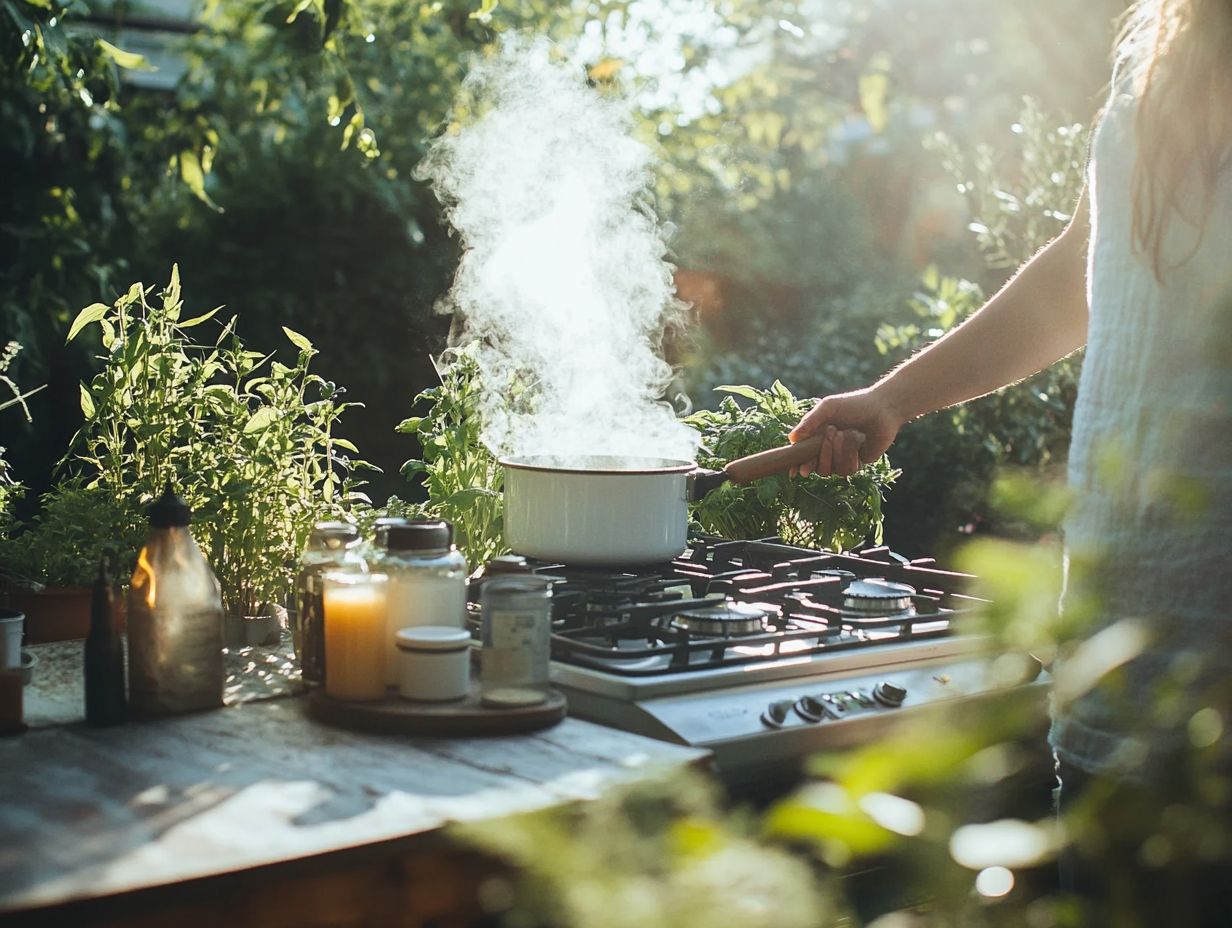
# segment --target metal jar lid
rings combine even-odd
[[[308,540],[308,546],[313,549],[324,550],[334,550],[349,546],[359,540],[359,532],[356,526],[346,522],[338,521],[320,521],[314,525]]]
[[[484,578],[481,588],[482,596],[509,594],[538,594],[546,597],[550,596],[553,584],[558,578],[532,573],[509,573]]]
[[[414,520],[387,526],[385,533],[385,545],[389,551],[438,551],[451,549],[453,542],[453,527],[449,522],[442,520]]]
[[[471,636],[467,630],[451,626],[416,626],[400,629],[395,636],[396,645],[401,652],[450,652],[470,648]]]

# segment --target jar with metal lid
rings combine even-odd
[[[483,703],[496,708],[533,705],[546,701],[550,692],[550,643],[552,580],[542,575],[513,573],[489,578],[483,582],[480,592],[482,611],[481,693]]]
[[[442,520],[411,520],[387,525],[384,530],[384,548],[377,553],[373,567],[389,576],[387,607],[387,684],[398,685],[399,660],[396,635],[399,631],[407,627],[444,626],[461,629],[465,626],[467,565],[464,556],[455,548],[452,524]]]
[[[366,571],[366,564],[360,552],[360,534],[355,526],[344,522],[317,522],[313,529],[301,558],[296,580],[296,607],[292,625],[292,639],[304,682],[313,685],[323,684],[325,676],[324,588],[322,577],[325,572]]]

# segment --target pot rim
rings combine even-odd
[[[692,461],[664,458],[606,455],[575,455],[528,455],[506,456],[498,459],[498,463],[508,469],[561,474],[618,475],[634,476],[645,475],[689,474],[698,471],[698,465]]]

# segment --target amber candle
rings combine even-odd
[[[381,574],[326,573],[323,577],[323,602],[325,649],[325,690],[328,696],[346,700],[375,700],[386,696],[386,657],[386,576]]]

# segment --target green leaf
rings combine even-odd
[[[424,421],[423,417],[412,416],[402,420],[396,427],[395,431],[402,434],[413,434],[417,432]]]
[[[418,473],[426,472],[427,466],[425,462],[413,459],[406,462],[401,466],[400,473],[404,476],[410,477],[412,475]]]
[[[92,397],[87,387],[83,383],[80,386],[80,403],[82,411],[86,419],[92,419],[95,413],[95,405]]]
[[[277,413],[275,409],[271,407],[262,407],[252,416],[246,424],[243,430],[244,434],[249,434],[263,430],[269,427],[277,419]]]
[[[888,100],[889,88],[889,77],[886,73],[878,71],[861,75],[858,83],[860,104],[874,132],[879,134],[887,127],[889,120]]]
[[[157,69],[149,63],[145,57],[139,54],[123,50],[99,37],[96,41],[101,51],[115,63],[118,67],[129,70],[156,71]]]
[[[777,498],[782,488],[783,484],[782,480],[776,477],[769,477],[756,482],[755,485],[756,496],[759,502],[764,505],[769,506],[773,504]]]
[[[499,4],[499,0],[481,0],[480,7],[469,15],[471,19],[486,19],[491,15]]]
[[[193,193],[203,202],[216,211],[222,212],[221,208],[211,199],[205,189],[205,176],[199,156],[194,150],[184,149],[178,156],[181,178]]]
[[[302,351],[309,352],[315,352],[312,342],[304,336],[287,327],[283,326],[282,329],[290,341],[298,348]]]
[[[715,392],[731,394],[739,396],[755,401],[760,401],[763,396],[763,392],[749,385],[722,385],[715,388]]]
[[[333,445],[356,454],[360,452],[358,448],[353,442],[343,438],[333,438],[332,441]]]
[[[66,344],[72,341],[83,328],[91,323],[102,320],[110,309],[106,304],[96,302],[82,309],[72,323],[66,340]]]
[[[313,5],[314,0],[300,0],[287,17],[286,21],[287,25],[293,23],[301,13]]]
[[[502,495],[489,489],[480,487],[471,487],[459,490],[451,494],[443,500],[443,504],[461,509],[469,507],[484,499],[500,499]]]
[[[180,277],[178,267],[178,263],[173,263],[172,269],[169,282],[165,292],[167,305],[175,305],[180,302],[181,292]]]
[[[182,322],[178,323],[179,328],[184,329],[193,327],[207,321],[220,311],[224,307],[220,306],[206,313]]]

